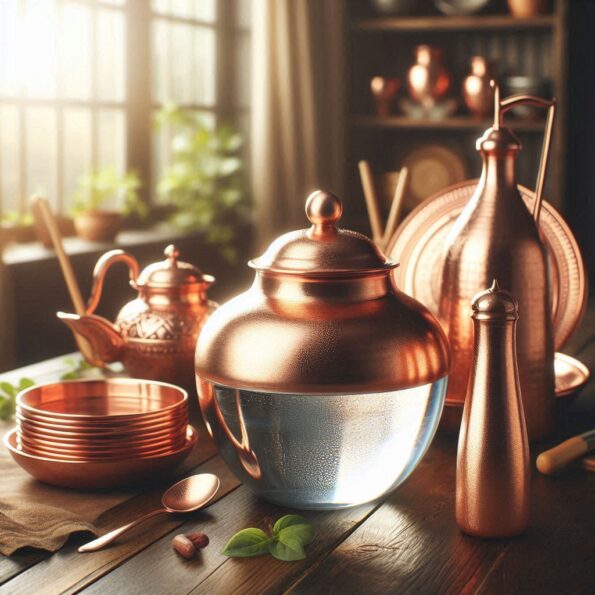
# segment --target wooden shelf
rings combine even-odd
[[[442,120],[418,119],[402,116],[396,116],[384,117],[368,115],[353,115],[350,120],[353,126],[360,128],[402,129],[439,130],[484,130],[492,125],[492,120],[478,120],[468,116],[454,116]],[[515,130],[529,132],[543,132],[544,122],[539,120],[515,120],[511,118],[507,120],[506,125]]]
[[[509,15],[481,15],[479,16],[456,16],[450,17],[446,16],[396,17],[376,17],[356,20],[352,24],[352,29],[357,32],[380,32],[399,31],[403,32],[444,31],[488,29],[543,29],[552,28],[556,22],[554,15],[542,15],[530,18],[516,18]]]

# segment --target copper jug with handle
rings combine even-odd
[[[442,271],[439,318],[449,338],[452,355],[452,365],[446,401],[452,404],[463,405],[473,353],[473,327],[469,312],[469,305],[474,295],[497,278],[502,288],[512,293],[518,301],[520,318],[517,337],[519,377],[529,440],[543,439],[553,432],[555,424],[554,369],[551,304],[546,251],[538,224],[547,162],[555,112],[555,100],[548,100],[527,95],[517,95],[500,101],[499,90],[495,87],[494,123],[478,140],[476,146],[482,157],[483,169],[477,188],[455,224],[445,246],[445,263]],[[510,129],[503,126],[503,114],[521,103],[548,109],[548,114],[537,180],[533,213],[529,212],[518,191],[515,176],[515,158],[521,148],[521,143]]]
[[[194,384],[194,353],[199,333],[212,312],[217,308],[217,304],[208,299],[207,291],[214,281],[214,277],[204,274],[195,266],[179,260],[179,251],[171,244],[165,250],[165,260],[151,264],[139,273],[139,265],[135,257],[121,250],[112,250],[103,255],[96,264],[93,275],[94,280],[85,316],[58,312],[58,317],[76,333],[81,335],[91,344],[92,358],[88,363],[102,367],[109,363],[121,361],[130,376],[167,382],[189,387]],[[139,295],[121,309],[114,323],[94,314],[101,297],[108,268],[117,263],[123,263],[128,266],[131,286]]]

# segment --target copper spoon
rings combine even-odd
[[[210,474],[199,474],[185,478],[168,489],[162,496],[162,502],[163,508],[151,512],[84,545],[78,548],[78,552],[89,552],[99,550],[111,543],[121,535],[148,519],[163,513],[186,513],[200,509],[210,502],[219,489],[220,481],[216,475]]]

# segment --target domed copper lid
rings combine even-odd
[[[514,320],[518,319],[518,304],[515,298],[507,291],[500,289],[496,279],[494,279],[491,287],[487,290],[480,292],[473,299],[472,304],[473,318],[480,320]]]
[[[140,274],[136,282],[137,287],[160,288],[168,288],[186,286],[210,284],[215,280],[211,275],[205,275],[196,267],[188,263],[178,260],[179,256],[179,251],[173,244],[164,249],[165,260],[148,265]]]
[[[251,267],[262,272],[292,274],[298,274],[302,276],[350,276],[371,273],[393,269],[398,265],[387,259],[373,242],[361,233],[340,229],[336,225],[342,214],[342,205],[340,199],[332,193],[317,190],[308,197],[305,208],[307,217],[312,224],[310,228],[284,234],[272,243],[263,255],[249,262]]]
[[[200,380],[234,388],[285,394],[356,394],[392,391],[431,383],[448,374],[449,355],[446,337],[434,316],[422,305],[399,291],[392,282],[390,272],[396,265],[384,257],[371,240],[360,234],[336,228],[342,210],[341,201],[328,192],[316,192],[307,199],[306,212],[312,225],[309,229],[286,234],[273,243],[262,257],[250,264],[257,269],[256,278],[248,290],[221,306],[209,319],[202,330],[197,343],[195,369]]]

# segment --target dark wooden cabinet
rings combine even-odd
[[[357,167],[358,159],[368,159],[377,172],[400,169],[403,158],[411,151],[426,144],[443,144],[456,151],[464,161],[470,178],[479,176],[481,168],[480,158],[475,149],[475,140],[492,122],[474,119],[466,110],[461,97],[461,85],[470,68],[470,57],[477,55],[485,56],[495,63],[497,78],[502,81],[510,76],[528,76],[544,78],[549,81],[549,95],[557,97],[558,103],[554,137],[544,198],[563,210],[565,201],[566,91],[567,1],[554,0],[549,13],[525,19],[515,18],[508,13],[506,3],[492,0],[482,13],[465,16],[444,16],[433,8],[433,2],[418,3],[420,8],[425,6],[428,13],[409,16],[388,16],[375,13],[372,2],[347,0],[348,121],[347,126],[347,193],[353,203],[347,211],[352,214],[350,224],[368,233],[367,218]],[[406,97],[406,74],[414,59],[415,46],[424,43],[441,47],[444,54],[444,63],[452,77],[450,96],[458,100],[457,112],[442,120],[417,119],[408,117],[397,108],[390,117],[383,118],[375,115],[369,85],[371,77],[378,75],[398,77],[401,81],[400,98]],[[507,115],[507,122],[515,131],[524,145],[518,160],[518,177],[520,182],[532,188],[535,182],[541,148],[545,112],[542,120],[529,120]]]

